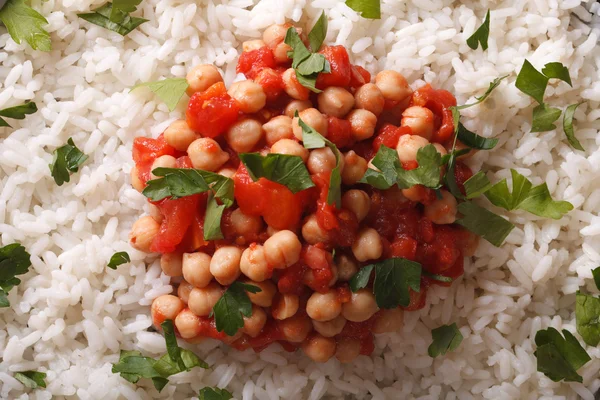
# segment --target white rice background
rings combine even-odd
[[[53,50],[46,54],[15,43],[5,34],[0,35],[0,109],[33,99],[41,110],[22,121],[9,120],[15,129],[0,129],[0,244],[20,242],[31,252],[33,265],[21,284],[10,292],[11,309],[0,309],[0,397],[4,399],[99,399],[190,398],[206,385],[226,387],[242,400],[343,398],[406,399],[591,399],[600,385],[600,349],[587,348],[593,359],[580,370],[585,383],[554,383],[536,370],[534,334],[547,326],[574,331],[574,294],[582,285],[594,292],[590,270],[600,264],[600,109],[600,50],[596,45],[600,31],[592,28],[600,3],[573,0],[384,0],[380,21],[364,20],[338,0],[297,0],[227,1],[143,0],[139,14],[150,20],[125,38],[77,18],[76,14],[103,5],[103,0],[32,0],[49,21]],[[149,307],[153,299],[172,290],[155,259],[132,249],[126,241],[130,226],[144,210],[145,198],[128,185],[133,137],[141,135],[156,137],[173,120],[184,115],[184,99],[174,113],[144,90],[131,94],[128,89],[137,83],[182,76],[197,63],[213,63],[222,68],[228,81],[235,79],[235,65],[242,41],[258,37],[266,26],[288,20],[312,23],[323,8],[330,18],[327,42],[346,45],[354,61],[373,72],[387,67],[403,72],[416,87],[426,82],[452,91],[462,104],[483,92],[495,77],[510,74],[485,104],[462,112],[466,126],[485,136],[499,137],[500,143],[492,152],[480,152],[472,161],[472,167],[487,169],[495,180],[507,177],[512,166],[538,184],[546,180],[553,197],[570,201],[576,208],[558,222],[519,212],[509,213],[517,227],[501,249],[483,242],[472,262],[467,263],[465,276],[449,288],[432,288],[425,309],[406,314],[403,332],[378,336],[372,357],[361,356],[351,365],[340,365],[335,359],[316,365],[300,354],[291,355],[274,345],[261,353],[239,352],[209,341],[193,348],[213,367],[176,375],[159,395],[146,379],[134,385],[109,372],[121,349],[137,349],[152,357],[165,352],[163,337],[150,329]],[[569,67],[574,87],[554,82],[547,88],[547,102],[560,107],[583,101],[576,113],[576,133],[587,152],[574,151],[566,142],[563,130],[529,134],[533,101],[515,88],[514,81],[525,57],[539,69],[547,62],[559,61]],[[91,159],[61,188],[54,183],[48,168],[54,150],[70,137]],[[456,321],[465,338],[458,350],[433,360],[427,354],[431,328]],[[488,7],[493,10],[488,51],[469,49],[465,40],[479,26]],[[13,377],[14,371],[33,369],[47,372],[47,389],[27,390]],[[133,261],[113,271],[106,267],[111,254],[127,250]]]

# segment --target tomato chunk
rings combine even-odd
[[[169,253],[175,251],[177,247],[182,241],[189,227],[193,220],[193,217],[197,211],[200,198],[200,194],[180,198],[175,200],[169,199],[162,200],[156,204],[164,217],[158,234],[153,241],[150,248],[151,252]]]
[[[422,106],[430,109],[434,114],[435,129],[432,136],[431,142],[443,143],[449,140],[452,136],[454,132],[454,124],[451,111],[449,107],[457,105],[456,100],[450,92],[443,90],[435,90],[428,84],[414,91],[411,101],[411,105]]]
[[[351,74],[350,87],[357,88],[371,81],[371,74],[367,70],[360,66],[352,65],[351,68]]]
[[[190,98],[186,114],[188,125],[195,131],[206,137],[215,137],[226,131],[237,120],[239,112],[239,107],[236,101],[228,95],[225,86],[223,82],[219,82],[209,87],[205,92],[197,92]]]
[[[276,68],[276,63],[273,52],[269,47],[263,46],[261,48],[247,52],[243,52],[240,56],[236,70],[237,73],[242,73],[249,79],[253,79],[265,68]]]
[[[408,127],[397,127],[391,124],[384,124],[381,128],[373,141],[373,149],[376,153],[382,145],[392,149],[396,149],[398,142],[400,137],[404,135],[408,135],[412,134],[412,130]]]
[[[350,63],[348,54],[345,48],[340,45],[335,46],[325,46],[318,52],[324,55],[330,65],[331,73],[320,73],[317,78],[316,85],[317,88],[322,89],[332,86],[348,87],[350,83],[352,71],[352,66]]]
[[[352,134],[351,124],[348,120],[337,118],[332,116],[328,116],[328,139],[336,145],[340,149],[352,146],[356,142]]]
[[[255,82],[261,85],[266,96],[268,102],[272,102],[278,99],[278,98],[283,92],[283,81],[280,73],[271,68],[264,68],[254,77]]]
[[[155,159],[164,155],[176,155],[176,149],[168,145],[162,134],[157,139],[138,137],[134,138],[133,151],[133,159],[136,164],[139,179],[144,183],[148,181],[150,177],[150,169]]]

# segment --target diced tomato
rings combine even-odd
[[[399,257],[404,258],[415,261],[418,242],[414,239],[406,235],[402,235],[398,237],[391,243],[390,248],[391,257]]]
[[[435,90],[428,84],[414,91],[410,104],[413,105],[425,107],[429,109],[434,113],[435,123],[435,130],[432,136],[431,142],[443,143],[449,140],[452,136],[454,132],[454,124],[451,111],[449,107],[457,105],[456,100],[452,94],[445,90]]]
[[[324,55],[330,65],[331,73],[319,73],[315,86],[319,89],[324,89],[331,86],[348,87],[351,79],[352,66],[350,63],[348,54],[345,48],[340,45],[335,46],[325,46],[318,52]]]
[[[433,224],[428,218],[422,217],[419,222],[419,226],[417,238],[418,240],[426,243],[430,243],[434,241],[435,237],[434,228]]]
[[[406,199],[398,188],[396,186],[384,191],[373,189],[371,196],[371,205],[369,213],[366,219],[368,225],[373,227],[382,236],[392,240],[396,234],[405,234],[411,237],[416,237],[416,229],[420,215],[414,204]]]
[[[332,116],[328,116],[327,138],[332,142],[340,149],[352,146],[355,142],[354,138],[352,134],[351,124],[348,120],[337,118]]]
[[[310,176],[319,190],[319,198],[317,201],[317,210],[316,215],[318,224],[323,230],[330,231],[339,227],[338,221],[336,217],[335,209],[335,205],[331,205],[327,202],[330,178],[331,174],[329,173],[321,173]]]
[[[269,47],[263,46],[261,48],[247,52],[243,52],[240,56],[236,70],[237,73],[242,73],[249,79],[253,79],[265,68],[275,68],[277,64],[276,63],[273,52]]]
[[[393,125],[389,124],[384,124],[373,141],[373,149],[376,153],[378,151],[381,145],[385,145],[387,147],[392,149],[396,149],[398,142],[400,137],[404,135],[408,135],[412,134],[412,130],[408,127],[397,127]]]
[[[360,141],[355,144],[352,148],[353,151],[360,156],[366,159],[367,160],[369,160],[374,157],[375,153],[377,153],[373,150],[373,146],[371,142],[367,141]]]
[[[418,163],[416,160],[412,160],[410,161],[402,162],[401,164],[403,169],[409,171],[418,168]]]
[[[197,92],[193,94],[189,101],[186,116],[189,127],[203,136],[213,138],[225,132],[232,124],[236,122],[240,111],[237,102],[227,94],[225,86],[223,82],[218,82],[213,85],[203,92]]]
[[[253,348],[258,352],[265,348],[269,345],[273,343],[284,339],[283,334],[279,330],[277,324],[275,320],[269,319],[257,337],[248,339],[249,345]]]
[[[357,88],[371,81],[371,74],[367,70],[360,66],[352,65],[351,68],[351,80],[349,85],[353,88]]]
[[[461,256],[457,258],[456,262],[450,268],[446,270],[439,275],[450,278],[454,280],[463,275],[464,271],[464,257]],[[430,285],[435,285],[449,287],[447,286],[451,286],[452,282],[446,282],[424,276],[422,279],[428,281]]]
[[[339,335],[339,337],[348,337],[352,338],[359,339],[361,344],[360,354],[365,355],[369,355],[374,351],[373,335],[371,332],[373,324],[376,318],[372,317],[364,322],[357,322],[347,321],[342,331]]]
[[[462,258],[462,255],[459,240],[459,233],[455,227],[448,225],[435,225],[434,232],[434,240],[429,243],[424,242],[420,242],[417,251],[417,261],[421,263],[424,269],[435,274],[441,274],[453,266],[458,258]]]
[[[158,138],[154,139],[150,138],[137,137],[134,139],[133,150],[133,159],[138,170],[138,176],[141,181],[145,183],[150,179],[150,169],[155,159],[161,156],[166,155],[174,156],[176,153],[176,149],[167,144],[162,133]]]
[[[174,251],[183,239],[189,227],[193,220],[193,217],[197,211],[201,194],[184,197],[174,200],[168,198],[156,203],[164,218],[158,234],[153,241],[150,248],[151,252],[169,253]]]
[[[254,79],[255,82],[261,85],[266,96],[268,102],[274,102],[283,92],[283,81],[280,73],[271,68],[263,68],[257,75]]]
[[[187,156],[182,156],[176,159],[176,168],[192,168],[193,166],[191,162],[191,159]]]
[[[467,195],[464,188],[464,184],[467,180],[473,176],[473,173],[469,167],[463,163],[458,160],[455,165],[454,175],[458,187],[462,194]]]
[[[298,295],[302,293],[304,289],[302,282],[306,268],[307,268],[303,262],[299,262],[283,270],[279,276],[279,280],[277,281],[278,289],[280,293],[289,294],[294,294]]]

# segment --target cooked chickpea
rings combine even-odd
[[[255,305],[252,305],[252,313],[250,317],[243,316],[244,324],[242,332],[252,337],[258,336],[266,323],[267,319],[267,315],[263,308],[259,307]]]
[[[164,274],[171,277],[177,277],[182,275],[182,253],[175,252],[171,253],[165,253],[161,255],[160,263],[161,267]]]
[[[441,199],[437,198],[430,204],[425,205],[424,210],[424,216],[434,223],[437,224],[451,224],[455,222],[457,210],[457,202],[454,196],[446,190],[440,190],[442,197]]]
[[[296,141],[291,139],[281,139],[272,145],[270,151],[271,153],[282,154],[297,156],[301,157],[304,162],[308,161],[309,152],[306,148]]]
[[[129,237],[130,243],[135,249],[146,252],[150,252],[150,247],[154,239],[157,235],[160,229],[160,224],[155,221],[151,216],[145,216],[138,219],[133,225]]]
[[[234,282],[241,274],[240,265],[242,250],[235,246],[224,246],[217,249],[213,255],[210,264],[210,272],[221,285],[228,285]]]
[[[336,264],[338,272],[338,279],[341,281],[349,281],[358,271],[358,266],[356,262],[350,257],[343,254],[337,257]]]
[[[186,78],[188,85],[187,94],[190,96],[196,92],[200,92],[204,91],[214,84],[223,81],[223,79],[218,69],[214,65],[204,64],[193,67],[187,74]]]
[[[309,89],[301,85],[296,76],[296,71],[292,68],[288,68],[282,75],[282,79],[284,91],[291,97],[297,100],[308,100],[309,96]]]
[[[264,247],[253,242],[248,248],[243,251],[240,263],[240,269],[242,273],[253,281],[260,282],[270,278],[272,274],[272,270],[267,261]]]
[[[397,148],[398,157],[401,162],[408,162],[417,160],[417,154],[419,149],[428,145],[429,141],[425,138],[417,135],[402,135],[398,142]]]
[[[278,44],[273,49],[274,60],[275,58],[276,63],[281,64],[285,64],[287,63],[291,60],[288,56],[288,52],[292,51],[292,50],[291,46],[290,46],[284,42],[282,42]]]
[[[342,309],[342,304],[338,297],[337,291],[333,289],[330,289],[325,293],[314,292],[308,300],[306,307],[306,311],[310,318],[317,321],[329,321],[337,317],[340,313]]]
[[[255,50],[257,50],[265,46],[266,46],[266,44],[263,40],[257,39],[253,40],[245,41],[242,44],[243,53],[244,52],[249,52]]]
[[[217,172],[219,175],[224,176],[228,178],[233,178],[236,173],[236,170],[232,168],[223,168],[217,171]]]
[[[182,271],[184,279],[195,287],[202,288],[208,285],[213,278],[213,276],[210,271],[211,256],[201,252],[197,252],[195,253],[184,253],[182,259]]]
[[[309,156],[307,162],[307,167],[310,174],[315,174],[331,172],[335,168],[336,164],[336,158],[332,150],[327,147],[316,149],[310,151]]]
[[[273,303],[271,312],[273,317],[278,320],[288,319],[297,313],[299,306],[299,296],[292,294],[281,294],[275,298]]]
[[[350,337],[340,337],[337,341],[335,356],[342,363],[349,363],[353,361],[360,355],[361,344],[359,339]]]
[[[164,132],[164,138],[169,145],[180,151],[186,151],[189,146],[195,139],[199,138],[199,135],[197,134],[190,128],[185,120],[174,120]]]
[[[373,83],[368,83],[363,85],[357,89],[354,96],[355,102],[355,107],[358,109],[363,109],[369,111],[377,116],[381,114],[384,108],[385,100],[383,95],[377,85]]]
[[[195,314],[199,316],[208,316],[214,306],[223,294],[223,289],[216,283],[213,282],[203,288],[195,288],[189,293],[188,304],[189,309]]]
[[[342,181],[345,185],[352,185],[358,182],[364,175],[368,167],[367,161],[362,157],[358,155],[352,150],[344,154],[344,168],[341,175]]]
[[[403,75],[395,71],[389,70],[385,70],[378,73],[375,78],[375,83],[385,99],[395,101],[402,101],[412,95],[412,91]]]
[[[231,213],[230,217],[230,221],[233,229],[237,234],[242,235],[257,235],[263,230],[264,226],[263,222],[260,216],[253,216],[244,214],[239,208]]]
[[[176,166],[176,159],[172,156],[168,155],[164,155],[155,159],[151,166],[150,171],[154,171],[154,169],[159,168],[175,168]],[[150,179],[155,179],[160,178],[151,172],[150,177]]]
[[[194,287],[193,285],[185,281],[184,281],[179,284],[177,291],[177,295],[183,302],[187,304],[189,299],[189,294]]]
[[[346,323],[346,318],[345,320],[341,315],[329,321],[319,321],[313,320],[312,323],[315,331],[316,331],[320,334],[325,337],[332,337],[340,333],[343,329]]]
[[[433,145],[440,155],[443,156],[447,154],[449,154],[448,153],[444,146],[439,143],[433,143]]]
[[[257,282],[249,280],[246,280],[245,283],[255,286],[259,287],[262,291],[255,293],[247,292],[248,297],[252,303],[262,307],[271,307],[274,297],[277,292],[277,287],[272,281],[268,280],[261,282]]]
[[[164,217],[162,213],[159,208],[155,205],[151,203],[147,204],[148,213],[156,222],[160,224],[164,219]]]
[[[310,244],[325,243],[329,241],[329,237],[327,232],[319,226],[317,219],[316,214],[312,214],[308,217],[307,217],[302,227],[302,236],[306,242]]]
[[[253,119],[248,118],[236,122],[225,132],[225,138],[230,147],[238,153],[244,153],[249,152],[253,149],[263,136],[263,132],[261,123]]]
[[[306,341],[302,343],[302,349],[307,356],[311,359],[316,362],[325,362],[329,360],[335,353],[336,349],[336,343],[335,339],[325,337],[319,334],[315,334]]]
[[[318,96],[317,100],[319,109],[322,113],[339,118],[342,118],[348,114],[354,105],[354,98],[352,94],[344,88],[332,86],[322,91]]]
[[[342,206],[343,208],[352,212],[356,215],[358,222],[362,221],[368,214],[370,209],[370,203],[371,203],[369,195],[365,192],[361,190],[355,189],[351,189],[344,193],[342,197]]]
[[[151,306],[151,312],[152,320],[155,326],[160,326],[160,324],[166,320],[174,320],[184,307],[185,305],[183,301],[179,297],[171,295],[163,295],[154,299]]]
[[[356,259],[361,262],[380,258],[383,251],[383,247],[380,235],[377,231],[371,228],[365,228],[359,232],[358,236],[355,242],[352,246],[352,251]]]
[[[185,308],[176,317],[174,321],[175,326],[180,335],[184,339],[190,339],[195,337],[199,335],[201,327],[200,324],[200,318],[196,315],[189,309]]]
[[[308,100],[291,100],[287,105],[284,112],[287,117],[291,118],[295,118],[295,114],[296,110],[299,113],[309,108],[312,108],[312,103]]]
[[[310,318],[302,313],[298,313],[291,317],[283,320],[277,320],[277,325],[285,340],[294,343],[299,343],[304,341],[313,328]]]
[[[187,151],[194,168],[209,171],[217,171],[223,164],[229,160],[229,154],[221,149],[220,145],[214,140],[210,138],[200,138],[193,141],[188,148]]]
[[[375,297],[371,291],[367,289],[361,289],[356,292],[352,293],[350,301],[342,305],[341,315],[349,321],[357,322],[361,322],[365,321],[375,314],[379,310],[375,298]]]
[[[257,112],[265,106],[266,102],[266,95],[261,85],[251,80],[245,80],[243,81],[239,81],[232,84],[227,92],[232,98],[236,100],[241,111],[249,114]]]
[[[427,108],[418,106],[413,106],[406,109],[402,114],[401,126],[410,127],[413,135],[417,135],[429,140],[431,139],[434,128],[434,116],[432,111]]]
[[[351,124],[351,129],[353,137],[358,141],[366,140],[374,135],[377,122],[377,116],[373,113],[367,110],[361,109],[356,109],[351,111],[346,118]]]
[[[328,121],[325,115],[324,115],[318,110],[314,108],[309,108],[304,110],[299,113],[299,118],[294,116],[292,123],[292,128],[294,136],[299,140],[303,139],[302,133],[302,129],[299,124],[298,119],[300,119],[307,125],[311,127],[323,136],[327,138],[328,130]]]
[[[134,165],[131,170],[130,173],[131,184],[133,188],[139,192],[140,192],[145,188],[145,184],[139,177],[139,173],[137,167]]]
[[[302,283],[307,286],[312,287],[321,283],[318,283],[313,270],[309,268],[305,270],[302,279]],[[334,286],[337,281],[337,267],[334,265],[330,265],[331,273],[332,273],[332,277],[328,283],[328,287]]]
[[[271,146],[278,141],[282,139],[291,139],[294,137],[292,129],[292,118],[285,115],[281,115],[273,118],[262,126],[262,128],[264,131],[267,144]]]
[[[288,230],[283,230],[278,232],[265,241],[264,246],[265,257],[269,265],[273,266],[275,268],[285,268],[294,264],[299,260],[302,247],[302,245],[295,233]]]
[[[291,26],[288,24],[274,24],[264,30],[263,35],[263,40],[269,48],[274,48],[278,44],[284,40],[288,29]]]
[[[376,334],[395,332],[399,331],[403,325],[403,310],[399,308],[395,308],[393,309],[382,309],[378,314],[372,328],[372,332]]]

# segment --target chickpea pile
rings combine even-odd
[[[238,172],[238,162],[232,154],[247,152],[274,153],[298,156],[304,161],[311,176],[330,173],[336,165],[336,157],[330,148],[308,150],[302,144],[302,130],[295,114],[324,137],[332,135],[331,116],[349,123],[352,144],[342,149],[342,209],[351,214],[357,226],[352,244],[342,250],[332,245],[332,233],[323,227],[316,211],[304,212],[298,225],[282,228],[269,225],[260,215],[245,213],[235,204],[227,217],[230,236],[192,252],[169,252],[161,255],[160,266],[177,287],[176,293],[160,296],[154,300],[151,309],[154,324],[158,327],[166,319],[173,320],[179,336],[191,342],[213,337],[239,348],[254,347],[252,340],[277,331],[277,340],[292,349],[299,348],[314,361],[324,362],[335,356],[340,362],[351,362],[360,354],[368,354],[373,350],[372,335],[400,330],[403,323],[403,309],[379,309],[371,288],[364,288],[352,294],[348,289],[348,282],[362,266],[397,254],[390,253],[390,239],[381,234],[379,228],[369,216],[373,211],[373,191],[359,183],[371,161],[353,145],[363,143],[371,143],[384,123],[391,122],[412,132],[400,136],[395,147],[403,166],[416,162],[418,150],[435,139],[436,117],[429,108],[411,104],[413,92],[403,75],[393,70],[380,71],[371,82],[365,80],[354,86],[328,86],[316,95],[300,84],[288,56],[291,49],[283,40],[289,25],[275,25],[266,29],[261,39],[243,43],[244,53],[268,48],[278,68],[264,68],[254,78],[233,83],[226,92],[239,106],[239,117],[218,137],[203,137],[184,120],[174,121],[164,132],[164,141],[181,154],[186,153],[193,168],[212,171],[232,179]],[[233,337],[216,332],[209,314],[228,286],[237,280],[260,287],[261,292],[248,294],[252,307],[252,315],[244,318],[244,325]],[[415,186],[409,189],[392,188],[387,191],[397,204],[420,208],[422,215],[435,225],[454,224],[458,202],[448,191],[441,190],[441,196],[432,196],[429,189]],[[309,244],[330,255],[333,247],[339,252],[330,261],[331,278],[323,291],[310,290],[311,282],[318,278],[311,269],[304,271],[297,282],[303,289],[300,294],[280,292],[278,285],[279,275],[300,262]],[[133,226],[130,236],[132,247],[150,253],[151,244],[160,233],[164,217],[157,206],[150,204],[150,215],[140,218]],[[198,65],[187,74],[189,96],[204,91],[223,81],[220,71],[212,65]],[[178,159],[175,155],[162,155],[153,160],[150,171],[158,167],[177,168]],[[275,98],[265,90],[264,80],[270,76],[279,78],[281,93]],[[141,192],[145,186],[137,167],[132,170],[132,185]],[[440,154],[447,154],[447,142],[432,142]],[[467,256],[477,243],[472,239],[461,251]],[[358,327],[366,327],[367,333],[352,335]]]

